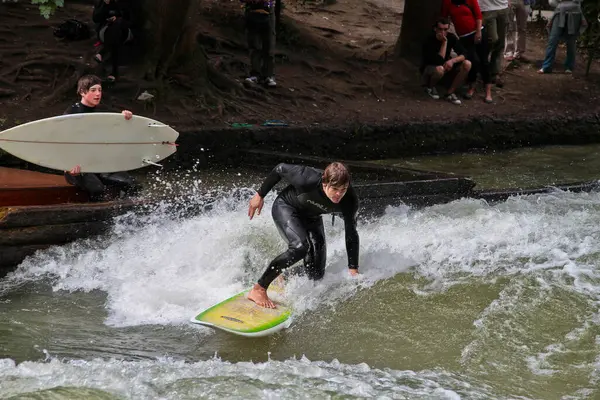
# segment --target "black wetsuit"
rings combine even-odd
[[[73,175],[65,171],[64,176],[67,182],[87,192],[90,196],[90,200],[94,201],[103,200],[103,197],[108,187],[115,187],[126,192],[131,193],[138,189],[134,179],[127,172],[107,173],[98,174],[90,173],[82,173],[78,175]],[[95,107],[90,107],[78,102],[67,108],[63,114],[67,114],[90,113],[95,112]]]
[[[283,178],[290,183],[277,197],[272,208],[272,215],[280,234],[288,242],[288,249],[273,260],[257,283],[266,289],[274,279],[286,268],[303,259],[305,271],[309,278],[316,280],[323,278],[326,260],[326,247],[323,223],[321,215],[329,213],[341,213],[345,223],[345,237],[349,268],[358,268],[359,244],[359,238],[356,226],[356,221],[358,206],[358,198],[351,184],[339,204],[333,203],[325,194],[322,187],[322,170],[304,166],[287,164],[282,164],[276,166],[263,183],[258,191],[259,196],[263,197]]]

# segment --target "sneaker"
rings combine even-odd
[[[245,81],[249,83],[256,84],[258,83],[258,77],[256,76],[251,76],[245,79]]]
[[[570,69],[566,69],[565,72],[565,74],[572,74],[572,70]]]
[[[277,85],[276,81],[275,81],[274,77],[269,77],[265,79],[265,85],[269,87],[276,87]]]
[[[531,63],[532,61],[528,57],[521,53],[519,53],[515,55],[515,59],[523,63]]]
[[[457,105],[461,105],[462,104],[460,100],[458,98],[455,93],[451,93],[451,94],[446,95],[445,99],[453,104]]]
[[[437,101],[440,97],[435,87],[426,87],[425,89],[426,93],[433,99]]]

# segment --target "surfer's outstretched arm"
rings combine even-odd
[[[354,276],[358,274],[359,258],[359,245],[360,243],[357,228],[357,215],[359,203],[357,195],[352,186],[350,186],[342,204],[342,213],[345,225],[345,238],[348,261],[349,273]]]

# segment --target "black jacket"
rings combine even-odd
[[[443,43],[437,39],[435,34],[433,31],[426,39],[423,44],[422,53],[422,60],[420,70],[422,73],[426,66],[440,66],[450,59],[451,52],[453,49],[455,53],[460,56],[465,54],[465,50],[456,35],[448,33],[447,38],[447,44],[445,57],[440,56],[439,52]]]

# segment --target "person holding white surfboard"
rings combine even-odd
[[[100,200],[108,187],[116,187],[125,191],[131,191],[136,188],[135,180],[128,174],[123,172],[105,174],[81,173],[81,168],[78,164],[69,171],[65,171],[64,175],[67,182],[89,193],[91,200]],[[81,96],[81,100],[68,108],[63,114],[91,113],[96,111],[96,107],[101,103],[102,93],[101,79],[94,75],[85,75],[78,80],[77,93]],[[128,110],[122,110],[125,120],[131,120],[133,116],[132,112]]]
[[[284,270],[304,258],[304,271],[310,279],[317,280],[323,278],[326,261],[326,247],[323,223],[321,215],[331,213],[341,213],[344,220],[349,272],[353,276],[358,274],[359,236],[356,227],[356,220],[359,202],[356,193],[351,184],[349,171],[345,165],[337,161],[328,165],[324,171],[302,165],[280,164],[275,167],[250,201],[248,213],[251,220],[255,214],[260,215],[266,195],[283,177],[289,184],[277,197],[273,204],[272,215],[279,232],[288,244],[288,249],[271,261],[264,273],[248,294],[248,299],[262,307],[275,308],[275,304],[267,297],[267,290],[272,281]]]

